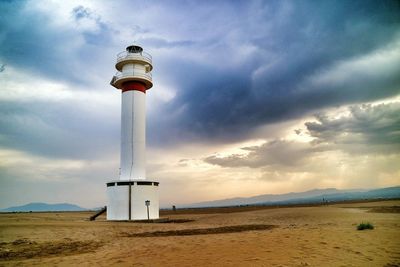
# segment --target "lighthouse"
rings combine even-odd
[[[115,66],[117,70],[110,83],[114,87],[121,91],[122,98],[121,105],[121,134],[120,165],[119,180],[115,180],[107,183],[107,220],[146,220],[159,218],[159,203],[158,190],[159,182],[148,180],[146,176],[146,91],[150,89],[153,85],[151,72],[153,68],[151,55],[145,52],[141,46],[135,45],[131,45],[126,48],[126,50],[118,54]]]

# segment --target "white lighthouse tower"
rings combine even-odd
[[[146,139],[145,131],[146,125],[146,91],[153,86],[151,73],[152,69],[152,58],[149,53],[144,52],[142,47],[135,45],[126,47],[126,51],[122,52],[117,55],[117,61],[115,66],[118,71],[109,84],[122,91],[121,120],[121,143],[120,166],[120,176],[118,181],[112,181],[107,183],[107,194],[108,198],[107,211],[107,220],[135,220],[158,219],[159,215],[158,182],[146,180],[146,155],[145,151]]]

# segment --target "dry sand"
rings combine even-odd
[[[0,214],[0,266],[74,266],[78,265],[85,266],[388,266],[400,266],[400,201],[383,201],[379,202],[340,204],[325,206],[257,209],[251,208],[230,209],[222,210],[210,209],[164,213],[163,216],[177,221],[173,223],[152,223],[106,222],[104,216],[93,222],[86,220],[94,213],[81,212]],[[371,222],[375,226],[374,230],[357,231],[356,226],[362,222]],[[182,219],[189,220],[188,222],[178,221]]]

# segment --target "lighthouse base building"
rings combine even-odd
[[[115,181],[107,183],[107,195],[108,199],[107,210],[107,220],[138,220],[159,219],[159,198],[158,187],[159,183],[146,180],[147,181]]]
[[[107,183],[107,220],[151,220],[159,218],[159,199],[158,195],[159,183],[155,181],[146,180],[146,172],[145,163],[146,155],[145,147],[146,137],[145,133],[146,123],[146,91],[153,86],[151,71],[153,69],[151,56],[143,51],[142,47],[136,45],[132,45],[127,47],[125,51],[118,54],[117,61],[115,66],[118,72],[112,78],[110,84],[122,92],[121,111],[121,141],[120,174],[119,180],[111,181]]]

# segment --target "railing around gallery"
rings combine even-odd
[[[137,77],[146,79],[152,81],[152,74],[150,72],[146,73],[134,71],[129,71],[131,72],[118,72],[113,76],[115,77],[114,80],[118,80],[127,77]]]
[[[149,54],[143,51],[139,53],[133,53],[126,51],[124,51],[117,54],[117,62],[119,62],[125,60],[132,59],[143,60],[150,63],[151,65],[152,61],[152,56]]]

